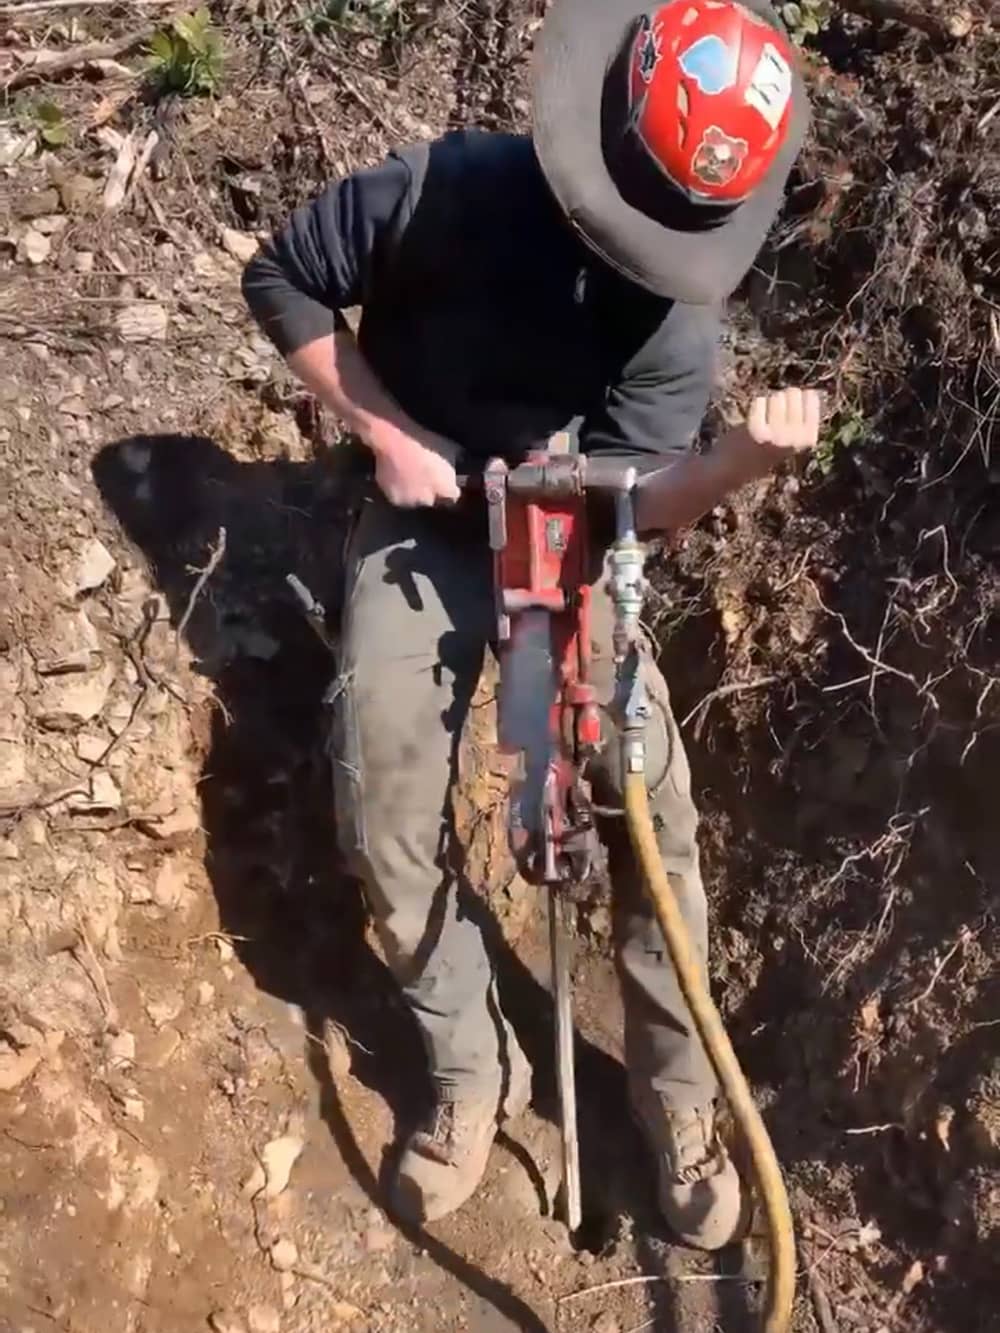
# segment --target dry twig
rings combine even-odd
[[[639,1275],[620,1279],[599,1284],[566,1294],[557,1298],[557,1305],[561,1305],[581,1298],[585,1296],[592,1295],[611,1290],[632,1286],[665,1282],[670,1280],[666,1275]]]
[[[13,5],[0,5],[0,16],[7,18],[16,18],[26,14],[38,13],[71,8],[96,8],[110,6],[120,6],[126,3],[137,5],[153,5],[170,4],[173,0],[26,0],[25,3]]]
[[[695,728],[695,738],[699,738],[708,710],[713,702],[733,694],[762,688],[774,683],[781,678],[776,675],[770,675],[746,681],[734,682],[716,688],[702,698],[682,721],[681,726],[687,726],[693,719],[698,718]]]
[[[44,52],[30,53],[27,62],[11,75],[3,87],[3,91],[9,92],[34,83],[48,81],[76,71],[97,60],[112,59],[133,52],[150,41],[161,25],[151,24],[111,41],[80,44],[58,53]]]
[[[196,603],[208,580],[220,564],[225,554],[226,546],[226,528],[220,526],[215,546],[211,548],[208,561],[198,572],[199,576],[195,583],[180,621],[177,628],[177,640],[182,641]]]

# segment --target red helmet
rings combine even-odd
[[[775,27],[733,0],[673,0],[641,18],[631,48],[630,93],[632,130],[665,175],[694,202],[735,204],[749,196],[767,174],[787,134],[791,112],[794,58],[788,41]]]

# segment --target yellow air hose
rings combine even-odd
[[[687,1005],[732,1111],[749,1148],[756,1185],[765,1211],[772,1260],[763,1325],[764,1333],[787,1333],[790,1327],[795,1288],[795,1254],[792,1219],[782,1175],[765,1126],[708,989],[698,957],[660,857],[651,816],[645,776],[642,772],[626,772],[624,783],[625,811],[632,842]]]

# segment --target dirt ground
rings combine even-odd
[[[544,0],[291,6],[221,1],[210,8],[224,41],[225,68],[215,97],[153,97],[143,80],[137,11],[129,4],[3,12],[0,130],[0,578],[0,1329],[5,1333],[300,1333],[343,1330],[727,1331],[753,1328],[767,1257],[755,1242],[714,1262],[673,1246],[655,1214],[648,1162],[627,1117],[606,897],[581,905],[575,970],[585,1227],[572,1239],[554,1215],[557,1142],[543,907],[503,855],[503,794],[491,760],[491,682],[485,678],[464,749],[458,815],[480,914],[499,961],[503,1000],[535,1064],[534,1109],[500,1138],[477,1203],[425,1231],[387,1217],[381,1183],[395,1137],[428,1094],[414,1038],[333,844],[321,701],[332,659],[293,606],[284,577],[294,571],[324,602],[335,630],[348,486],[333,424],[316,411],[250,324],[238,293],[241,263],[274,224],[332,175],[459,124],[516,129],[527,123],[526,63]],[[1000,742],[997,421],[1000,410],[1000,34],[982,4],[938,32],[942,7],[912,2],[925,27],[836,15],[806,50],[816,119],[781,222],[732,309],[706,441],[758,382],[809,381],[829,391],[832,425],[817,462],[724,505],[654,561],[649,614],[692,758],[713,916],[713,986],[787,1171],[800,1241],[796,1333],[986,1333],[998,1329],[996,1258],[1000,1234],[1000,830],[995,811]],[[63,52],[94,41],[115,45],[57,77],[29,71],[38,51]],[[40,131],[57,122],[67,141],[45,146]]]

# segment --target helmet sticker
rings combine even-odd
[[[642,80],[649,84],[662,55],[659,30],[653,27],[648,16],[643,16],[642,27],[637,39],[634,60],[635,66]]]
[[[772,43],[765,43],[762,52],[745,93],[745,102],[761,115],[774,132],[778,129],[792,95],[792,70],[784,57]]]
[[[737,77],[738,51],[717,35],[711,34],[698,39],[679,56],[679,63],[683,73],[694,80],[702,93],[715,96],[734,86]]]
[[[693,175],[705,185],[712,187],[722,187],[731,183],[739,172],[748,154],[749,146],[746,140],[729,136],[719,126],[711,126],[706,129],[692,159],[691,168]]]

